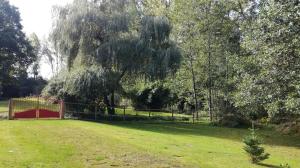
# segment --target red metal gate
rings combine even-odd
[[[9,105],[9,118],[12,119],[35,119],[44,118],[51,119],[49,118],[58,119],[62,119],[64,114],[63,113],[63,102],[61,101],[57,101],[49,99],[37,98],[19,98],[15,99],[11,99]]]

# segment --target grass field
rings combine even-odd
[[[179,123],[159,123],[131,122],[98,123],[79,121],[66,120],[62,121],[56,120],[36,120],[30,121],[0,121],[0,167],[7,168],[11,167],[16,168],[30,167],[63,168],[100,167],[186,167],[223,168],[274,167],[278,166],[282,163],[287,163],[294,168],[300,167],[300,137],[296,137],[286,136],[275,133],[270,129],[264,129],[259,131],[265,140],[266,151],[270,153],[271,157],[260,165],[252,165],[249,161],[247,155],[242,151],[243,145],[241,140],[244,135],[248,133],[248,129],[238,129],[215,127],[211,126],[206,123],[189,124]]]

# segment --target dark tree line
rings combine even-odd
[[[32,94],[38,94],[42,90],[46,83],[42,78],[35,78],[28,77],[28,69],[33,63],[37,61],[37,55],[35,52],[35,48],[30,41],[22,31],[22,26],[20,22],[21,20],[19,12],[17,8],[9,4],[8,0],[1,0],[0,3],[0,98],[4,97],[7,98],[13,97],[26,96]],[[35,77],[37,74],[35,71]]]

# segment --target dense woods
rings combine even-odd
[[[249,119],[268,117],[275,122],[279,122],[299,116],[300,99],[299,52],[299,2],[295,0],[286,2],[274,0],[264,0],[260,1],[248,0],[231,1],[227,0],[211,1],[207,0],[191,1],[176,0],[168,1],[155,0],[147,1],[77,1],[65,7],[60,7],[55,10],[56,15],[51,39],[57,50],[66,64],[65,69],[50,82],[44,93],[62,98],[84,101],[101,101],[110,106],[115,106],[112,99],[116,93],[125,98],[130,98],[136,103],[136,99],[151,91],[153,83],[157,89],[163,87],[171,92],[163,95],[166,102],[159,107],[170,106],[176,106],[179,110],[192,109],[198,119],[202,114],[208,114],[211,121],[217,121],[222,124],[234,126],[248,123]],[[146,96],[144,102],[140,102],[140,106],[151,103],[151,96]]]
[[[126,0],[122,1],[114,0],[77,0],[65,6],[56,6],[53,10],[54,17],[52,30],[48,40],[40,40],[34,33],[27,38],[23,32],[18,10],[6,1],[1,1],[0,44],[1,71],[0,82],[2,97],[12,97],[38,94],[46,83],[39,75],[40,61],[42,57],[46,57],[55,74],[43,91],[43,96],[51,96],[71,101],[90,103],[103,103],[110,107],[110,112],[114,113],[116,99],[131,100],[131,104],[137,108],[176,108],[179,112],[192,113],[198,119],[202,116],[208,115],[210,120],[225,125],[234,126],[249,124],[249,120],[267,118],[274,123],[279,123],[299,117],[300,105],[300,77],[299,0],[282,1],[278,0],[220,0],[216,1],[204,0],[191,1],[179,0]]]

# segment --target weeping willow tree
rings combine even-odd
[[[64,60],[66,60],[67,70],[64,74],[65,78],[57,78],[65,81],[53,80],[52,84],[58,82],[61,89],[67,94],[93,101],[102,98],[107,105],[114,106],[114,92],[122,90],[121,80],[126,75],[132,78],[140,76],[153,80],[165,78],[167,74],[175,72],[179,65],[181,56],[179,51],[173,42],[169,38],[171,29],[170,24],[167,18],[158,16],[147,16],[138,14],[138,5],[132,0],[100,0],[102,1],[75,0],[72,4],[62,7],[55,7],[55,14],[56,17],[51,37],[53,43]],[[51,82],[46,90],[50,90]],[[110,102],[107,97],[111,98]],[[59,92],[51,92],[55,94]]]

